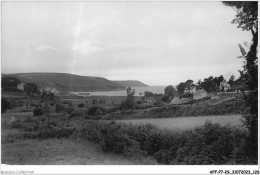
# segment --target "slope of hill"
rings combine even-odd
[[[144,87],[149,86],[139,81],[135,80],[124,80],[122,81],[112,81],[114,82],[121,85],[125,87],[130,87],[128,86],[133,87]]]
[[[2,74],[2,76],[13,76],[18,78],[23,82],[33,82],[37,84],[39,86],[45,86],[55,88],[61,91],[100,91],[121,89],[125,87],[121,85],[114,82],[101,77],[80,76],[71,74],[63,73],[19,73],[17,74]]]

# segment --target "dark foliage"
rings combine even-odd
[[[2,83],[1,81],[2,90],[5,91],[19,91],[21,90],[17,89],[17,85],[21,83],[21,82],[18,78],[14,77],[2,77]]]
[[[5,113],[6,110],[11,108],[11,104],[10,103],[6,98],[2,97],[1,100],[1,113]]]
[[[166,130],[159,130],[151,125],[136,126],[102,122],[93,122],[83,124],[81,129],[74,133],[74,137],[85,139],[99,143],[104,151],[122,154],[126,156],[134,156],[132,155],[143,157],[149,156],[163,164],[188,164],[190,165],[195,164],[199,165],[206,164],[224,164],[233,159],[233,153],[242,143],[246,135],[245,131],[227,126],[222,127],[219,125],[206,122],[204,126],[193,130],[178,133]]]
[[[66,112],[69,114],[71,114],[74,110],[75,109],[71,106],[69,106],[66,108]]]
[[[34,108],[33,113],[34,116],[40,116],[44,114],[44,109],[41,107],[36,107],[38,108]]]
[[[167,86],[164,90],[164,94],[161,99],[162,99],[162,101],[169,103],[173,97],[177,95],[177,90],[171,85]]]
[[[51,116],[47,119],[43,117],[32,118],[28,118],[24,121],[17,120],[11,124],[11,127],[21,129],[28,131],[23,138],[32,139],[66,138],[71,137],[76,139],[87,140],[94,142],[100,145],[103,151],[110,152],[123,155],[127,157],[132,157],[139,160],[146,159],[152,160],[148,164],[154,163],[154,160],[161,164],[186,164],[190,165],[194,164],[198,165],[221,164],[227,164],[230,162],[241,163],[241,160],[244,159],[243,164],[246,160],[248,164],[252,164],[246,154],[243,148],[245,146],[247,131],[228,126],[221,126],[218,124],[214,124],[207,122],[201,127],[186,131],[180,132],[176,132],[168,130],[161,130],[149,124],[145,125],[139,125],[119,124],[112,122],[89,120],[82,118],[65,119],[62,115],[58,116]]]
[[[103,108],[99,106],[92,106],[92,107],[88,109],[87,114],[91,116],[102,115],[104,115],[106,112],[107,111]]]
[[[255,161],[259,160],[258,159],[258,54],[258,1],[238,1],[230,2],[232,1],[227,1],[222,3],[226,4],[225,5],[233,7],[237,12],[236,16],[232,23],[237,24],[239,29],[240,28],[243,30],[251,31],[252,35],[252,43],[249,50],[246,54],[245,49],[244,49],[240,43],[239,46],[242,54],[241,58],[245,58],[245,63],[243,73],[244,77],[242,80],[248,85],[249,92],[244,94],[244,98],[248,109],[243,116],[244,118],[244,125],[248,128],[249,134],[247,141],[244,146],[244,150],[247,151],[248,156],[254,157]]]
[[[159,94],[148,91],[145,91],[144,94],[145,97],[160,97],[164,94]]]
[[[37,84],[33,83],[27,83],[25,86],[24,90],[28,96],[33,97],[38,93],[39,93]]]
[[[55,108],[56,113],[64,112],[66,110],[65,106],[58,104],[57,105],[56,103]]]
[[[81,108],[85,106],[84,103],[81,103],[77,105],[79,106],[77,107]]]

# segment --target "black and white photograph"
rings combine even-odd
[[[180,165],[258,165],[258,1],[95,1],[1,1],[1,165],[151,165],[155,166],[168,165],[173,168]],[[259,174],[259,169],[249,170],[242,168],[245,174]],[[207,174],[217,174],[219,169],[213,169]],[[232,174],[232,169],[227,173]]]

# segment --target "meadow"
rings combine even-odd
[[[194,107],[188,105],[180,106],[154,106],[138,107],[132,110],[119,109],[121,102],[126,97],[90,97],[86,98],[74,97],[64,97],[50,101],[45,101],[35,98],[31,100],[32,108],[31,112],[26,111],[25,103],[29,100],[22,95],[17,95],[13,96],[9,94],[8,97],[12,104],[12,109],[8,109],[1,117],[2,139],[2,163],[7,164],[149,164],[194,164],[198,165],[203,164],[255,164],[244,153],[244,145],[248,135],[247,130],[238,122],[244,105],[230,105],[241,102],[237,100],[221,102],[211,106],[197,105],[198,111],[196,117],[186,117],[194,113]],[[220,109],[218,114],[223,116],[213,116],[216,112],[218,107],[225,107],[226,111]],[[154,122],[150,124],[140,118],[148,118]],[[43,109],[42,113],[36,115],[35,109]],[[211,116],[209,117],[198,117],[199,113]],[[113,119],[133,119],[131,120],[121,120],[114,123]],[[15,117],[15,121],[10,123],[11,117]],[[57,106],[64,106],[58,110]],[[240,114],[232,116],[233,113]],[[226,117],[221,114],[228,114]],[[132,120],[137,117],[139,120]],[[213,121],[206,121],[211,118]],[[176,122],[181,119],[183,122]],[[232,122],[232,126],[227,124]],[[171,127],[176,127],[173,131]],[[167,118],[163,119],[164,114]],[[211,109],[208,115],[208,109]],[[239,127],[235,126],[237,123]]]
[[[166,118],[160,118],[140,119],[136,119],[120,120],[116,120],[116,122],[137,125],[141,125],[150,124],[155,126],[161,129],[178,130],[182,130],[193,129],[193,128],[202,126],[206,122],[217,123],[221,125],[222,126],[229,125],[239,127],[243,126],[242,125],[242,116],[240,115],[225,115],[223,116],[210,116],[190,117],[186,117]]]

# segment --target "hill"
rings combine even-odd
[[[11,76],[19,78],[22,82],[33,82],[37,84],[39,86],[55,88],[59,90],[60,91],[101,91],[121,89],[125,87],[121,85],[107,79],[100,77],[81,76],[72,74],[62,73],[18,73],[16,74],[2,74],[2,76]]]
[[[125,87],[130,87],[128,86],[133,87],[144,87],[149,86],[139,81],[135,80],[125,80],[123,81],[113,81],[116,83],[121,85]]]

